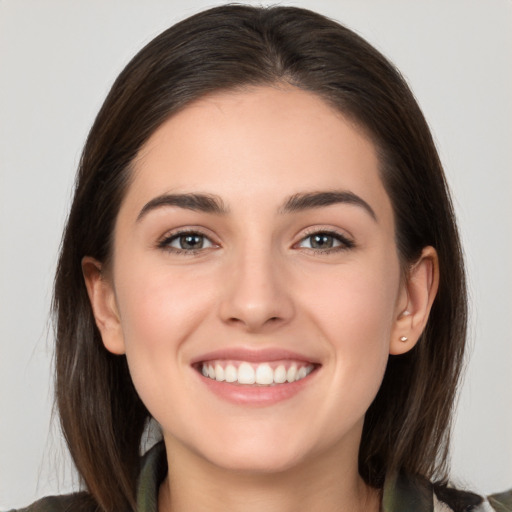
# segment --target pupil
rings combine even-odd
[[[323,234],[317,234],[312,237],[311,246],[314,248],[331,248],[333,245],[333,238],[331,235]]]
[[[202,236],[198,235],[193,235],[188,234],[180,236],[180,245],[182,249],[197,249],[202,247],[203,243]]]

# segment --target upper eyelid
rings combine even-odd
[[[213,236],[206,233],[200,228],[191,227],[189,228],[178,228],[170,230],[165,233],[157,239],[156,244],[156,248],[166,248],[170,249],[169,242],[172,241],[181,236],[189,234],[196,234],[202,236],[210,241],[213,246],[220,246],[219,242]],[[200,251],[203,249],[196,249],[196,251]],[[192,252],[192,250],[186,252]]]
[[[313,250],[316,252],[327,252],[339,250],[340,248],[345,249],[351,249],[356,247],[356,243],[353,237],[343,233],[338,230],[331,228],[323,228],[312,227],[311,231],[302,234],[302,235],[295,243],[294,241],[293,247],[297,247],[300,243],[309,238],[317,234],[324,234],[332,236],[338,240],[342,245],[341,247],[335,247],[324,249],[320,249],[302,248],[308,250]]]
[[[165,232],[160,238],[160,240],[163,240],[179,236],[185,234],[197,234],[203,236],[212,240],[213,242],[214,235],[210,234],[210,230],[206,230],[205,228],[196,227],[192,226],[193,227],[187,227],[177,228],[171,229]]]
[[[310,236],[321,233],[336,236],[354,242],[354,236],[345,230],[327,226],[312,226],[302,230],[298,233],[297,237],[299,241]]]

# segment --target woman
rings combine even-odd
[[[361,38],[330,20],[301,9],[227,6],[203,12],[170,28],[144,48],[119,76],[94,123],[82,157],[75,196],[64,237],[55,286],[55,312],[57,320],[57,399],[65,437],[89,493],[39,502],[33,509],[178,510],[339,510],[425,510],[479,506],[482,498],[445,487],[449,422],[464,349],[466,322],[465,280],[457,231],[441,166],[426,123],[409,90],[394,68]],[[159,423],[164,441],[150,451],[139,468],[139,445],[150,417]]]

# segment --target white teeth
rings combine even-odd
[[[245,363],[241,363],[238,369],[238,382],[241,384],[255,384],[255,372],[253,368],[250,364],[243,362]]]
[[[274,381],[274,373],[271,367],[267,364],[260,364],[257,368],[256,373],[255,380],[257,384],[266,385],[271,385]]]
[[[274,372],[274,382],[277,383],[284,383],[286,380],[287,373],[285,368],[284,365],[279,365]]]
[[[212,362],[210,363],[203,363],[201,367],[201,372],[203,376],[221,382],[235,383],[247,385],[251,385],[255,384],[265,386],[277,384],[291,383],[303,379],[313,371],[314,367],[312,364],[305,366],[293,364],[287,370],[284,364],[280,364],[273,370],[271,364],[267,363],[258,364],[245,362],[241,362],[237,368],[234,364],[229,363],[224,367],[221,362]]]
[[[217,363],[215,366],[215,379],[218,381],[224,381],[225,379],[225,374],[224,369],[221,365]]]
[[[225,378],[226,382],[230,383],[235,382],[238,380],[238,376],[236,367],[230,364],[226,366],[225,373]]]
[[[295,365],[293,365],[288,369],[287,374],[287,380],[289,383],[294,382],[296,377],[297,371],[297,369]]]

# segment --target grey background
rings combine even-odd
[[[0,0],[0,508],[21,506],[45,494],[69,491],[76,483],[58,428],[51,427],[52,390],[51,381],[52,334],[47,325],[52,280],[61,231],[71,195],[73,177],[86,134],[114,78],[138,49],[170,24],[199,10],[221,2],[212,1]],[[512,315],[512,171],[512,2],[508,0],[362,0],[302,1],[292,3],[325,13],[356,30],[392,59],[407,77],[433,130],[453,193],[465,245],[472,298],[471,335],[472,352],[458,410],[453,442],[453,475],[456,482],[485,493],[512,487],[512,339],[509,326]]]

